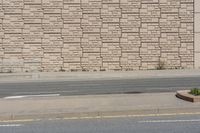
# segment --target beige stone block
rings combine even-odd
[[[102,3],[105,4],[109,4],[120,3],[120,0],[102,0]]]
[[[120,18],[121,16],[121,12],[120,5],[118,4],[103,4],[101,10],[101,16],[103,19],[106,18],[104,19],[109,18]]]
[[[194,11],[193,7],[194,9],[193,3],[189,3],[183,4],[182,2],[181,7],[179,10],[179,17],[181,18],[181,22],[187,23],[195,21],[194,20],[194,18],[192,17],[194,17],[193,13],[194,15]]]
[[[160,0],[159,3],[160,1],[160,6],[161,8],[166,7],[168,7],[179,8],[181,4],[181,1],[179,0]]]
[[[119,23],[120,22],[120,18],[115,18],[111,17],[107,18],[109,17],[105,18],[102,18],[102,22],[105,23]]]
[[[52,33],[52,36],[48,34],[45,34],[45,36],[42,40],[42,47],[46,48],[44,47],[55,48],[62,48],[63,46],[63,40],[61,36],[62,35],[55,35],[54,37]]]
[[[64,28],[62,30],[62,36],[65,37],[72,37],[79,38],[80,37],[81,39],[82,35],[82,30],[80,24],[64,24]]]
[[[177,14],[161,14],[161,17],[159,21],[160,27],[172,27],[172,28],[176,27],[180,27],[180,20],[178,12]]]
[[[96,14],[100,14],[101,13],[101,9],[97,8],[82,8],[82,13],[85,14],[90,14],[91,13]]]
[[[178,33],[162,33],[161,35],[160,42],[161,52],[178,52],[179,50],[180,45],[181,47],[181,41]]]
[[[121,55],[121,49],[119,45],[119,43],[103,43],[101,50],[101,56],[104,57],[120,57]]]
[[[100,68],[102,65],[102,58],[100,57],[100,53],[83,53],[83,57],[81,59],[81,65],[83,69],[90,70],[100,70]]]
[[[141,59],[139,55],[139,53],[122,53],[122,57],[120,59],[120,64],[123,70],[138,70],[141,64]]]
[[[22,15],[23,13],[23,9],[21,8],[5,8],[0,10],[4,11],[3,12],[3,15],[12,15],[13,14],[18,15]],[[3,18],[4,18],[4,17],[3,16]]]
[[[46,9],[47,8],[43,9],[43,13],[46,14],[61,14],[62,13],[62,9],[59,9],[55,8],[57,9],[52,8],[48,8]]]
[[[119,43],[120,42],[120,38],[113,37],[115,38],[111,37],[113,38],[102,38],[102,42],[105,43]]]
[[[4,0],[1,2],[3,2],[2,6],[4,7],[2,8],[23,8],[23,0]]]
[[[3,66],[5,67],[7,66],[10,67],[8,66],[13,67],[22,67],[24,63],[24,60],[23,59],[13,58],[5,58],[1,61],[3,61]]]
[[[81,3],[81,0],[63,0],[63,3],[66,4],[77,4]]]
[[[159,3],[159,0],[142,0],[141,2],[142,4],[146,4],[149,3],[147,4]]]
[[[63,20],[61,14],[45,14],[42,23],[43,21],[42,25],[44,29],[59,29],[63,28]]]
[[[1,41],[3,37],[4,39],[4,29],[2,28],[0,28],[0,39]]]
[[[82,49],[83,53],[100,53],[101,52],[101,48],[89,47],[85,47],[83,48]]]
[[[4,66],[6,67],[3,66],[1,71],[7,73],[13,73],[22,72],[23,71],[23,67],[16,67]]]
[[[81,61],[80,57],[74,57],[73,55],[69,55],[69,56],[63,58],[63,61],[66,63],[75,63],[79,62],[80,64],[80,59]]]
[[[189,4],[195,1],[193,0],[181,0],[181,3],[185,3],[183,4],[188,3],[189,3]]]
[[[140,17],[142,22],[158,22],[159,20],[160,15],[160,11],[159,4],[142,4],[140,11]]]
[[[2,60],[2,58],[0,58],[0,73],[3,65]]]
[[[0,18],[3,18],[4,16],[4,10],[2,9],[0,9]]]
[[[61,36],[62,32],[62,29],[60,27],[59,29],[53,28],[46,28],[42,30],[44,31],[43,32],[44,36],[46,34],[57,34]]]
[[[80,4],[64,4],[64,8],[62,10],[62,18],[65,18],[63,19],[68,18],[80,18],[78,19],[82,18],[82,10]]]
[[[145,37],[144,35],[141,39],[141,42],[146,43],[151,43],[154,42],[152,43],[157,42],[158,43],[159,42],[159,38],[157,37],[149,37],[147,34]]]
[[[96,33],[94,34],[99,33],[101,32],[101,28],[96,27],[98,28],[94,27],[83,27],[82,30],[83,33],[85,34],[92,33]]]
[[[194,59],[193,55],[189,56],[185,55],[180,56],[181,59],[181,63],[184,62],[193,62],[194,60]]]
[[[161,33],[178,33],[180,28],[176,27],[160,27],[161,29]]]
[[[64,47],[62,49],[62,58],[63,56],[64,60],[68,60],[68,61],[72,59],[73,61],[74,57],[76,60],[78,57],[79,61],[81,56],[82,58],[82,48],[80,47],[80,43],[64,43]]]
[[[141,61],[144,62],[158,62],[159,60],[159,56],[147,55],[141,55],[140,58],[141,56]]]
[[[63,63],[63,69],[67,71],[81,71],[82,70],[80,62],[75,62],[73,63]]]
[[[33,18],[35,19],[31,18],[24,18],[23,21],[24,19],[24,24],[42,24],[42,19],[41,18],[37,19]]]
[[[179,13],[179,10],[181,6],[181,1],[179,0],[160,0],[160,2],[159,6],[161,9],[161,13],[163,14],[167,13],[168,15],[169,13],[174,14],[174,13],[177,14]]]
[[[174,68],[172,69],[179,68],[181,67],[181,59],[179,55],[179,53],[161,53],[161,56],[160,60],[164,62],[164,67],[168,69]]]
[[[119,58],[121,57],[110,56],[106,55],[102,55],[101,53],[101,55],[103,62],[119,62],[121,60]]]
[[[142,43],[140,49],[140,56],[156,56],[154,57],[160,56],[160,47],[158,43]]]
[[[122,48],[122,52],[139,52],[139,48],[141,45],[141,41],[138,33],[124,33],[123,32],[122,37],[120,40],[120,47]]]
[[[102,6],[102,2],[98,0],[85,0],[81,2],[81,7],[84,8],[101,8]]]
[[[181,27],[179,31],[180,33],[179,34],[181,38],[181,42],[193,42],[194,40],[194,24],[192,23],[181,23]]]
[[[172,6],[162,6],[161,8],[161,12],[162,14],[167,13],[179,13],[179,8],[175,8]]]
[[[37,5],[41,4],[42,6],[42,0],[24,0],[24,5]]]
[[[81,38],[69,37],[61,37],[63,38],[63,42],[66,43],[80,43],[81,42]]]
[[[55,65],[62,66],[63,62],[63,58],[61,58],[61,53],[44,53],[44,55],[42,59],[42,66],[49,65]]]
[[[81,27],[85,28],[84,27],[86,28],[89,27],[100,28],[102,23],[101,21],[100,14],[83,14],[83,17],[81,21]]]
[[[81,23],[81,19],[79,18],[63,18],[63,24],[80,24]]]
[[[103,62],[103,66],[100,68],[103,70],[107,70],[110,71],[108,70],[115,71],[120,71],[122,69],[119,63],[120,62]]]
[[[10,47],[13,48],[11,47],[16,48],[22,48],[24,44],[24,41],[22,36],[12,36],[12,34],[8,34],[4,36],[6,37],[3,39],[3,46],[2,44],[3,48],[8,48]]]
[[[188,56],[189,58],[189,56],[193,57],[194,55],[194,43],[181,43],[181,47],[179,49],[179,53],[181,57],[184,56]]]
[[[160,30],[159,23],[142,23],[142,25],[140,31],[140,37],[144,38],[149,37],[153,37],[151,38],[156,37],[160,37]]]
[[[9,52],[8,54],[5,49],[4,55],[4,59],[8,59],[8,60],[13,58],[16,59],[22,59],[22,53],[15,53],[12,51],[14,53]],[[11,61],[12,63],[12,60]]]
[[[153,70],[157,69],[158,65],[158,61],[154,62],[142,62],[141,65],[140,69],[143,70]]]
[[[61,53],[62,51],[62,49],[60,48],[54,48],[50,47],[50,49],[48,46],[47,48],[43,48],[43,50],[44,54],[49,53]]]
[[[43,57],[43,49],[41,48],[41,44],[37,45],[33,44],[25,44],[25,45],[22,51],[23,57],[28,58]]]
[[[23,22],[22,16],[20,15],[4,15],[3,24],[3,28],[9,28],[13,29],[17,28],[18,29],[23,28],[24,23]]]
[[[124,0],[120,1],[120,7],[122,10],[122,14],[129,13],[139,13],[139,9],[141,6],[141,1],[139,0],[133,0],[135,1],[131,0]]]
[[[28,65],[26,66],[32,65],[37,66],[41,66],[42,58],[39,58],[35,57],[36,58],[31,57],[25,57],[24,60],[24,65]]]
[[[23,33],[23,29],[4,29],[4,31],[1,36],[3,37],[1,38],[5,38],[5,36],[3,35],[8,34],[19,34]]]
[[[194,62],[193,61],[185,62],[182,61],[181,63],[181,67],[184,69],[193,69],[194,67]]]
[[[122,33],[139,33],[140,29],[141,28],[129,27],[122,27],[121,29]]]
[[[33,18],[31,19],[36,18],[43,18],[43,12],[42,5],[24,5],[23,12],[23,18]]]
[[[42,43],[42,39],[40,38],[34,38],[28,37],[30,38],[26,37],[28,38],[24,38],[24,46],[26,46],[26,44],[30,44],[41,45]]]
[[[106,38],[110,37],[111,38],[121,37],[121,29],[119,25],[120,24],[112,24],[108,23],[110,24],[103,24],[102,26],[101,33],[101,37]]]
[[[42,3],[43,8],[62,8],[63,6],[63,0],[43,0]]]
[[[23,37],[25,37],[26,39],[26,37],[41,38],[43,37],[43,32],[42,25],[40,24],[25,24],[23,30],[24,31],[20,33],[23,33]]]
[[[102,47],[102,41],[100,35],[101,34],[83,34],[83,38],[81,40],[81,47],[86,48],[98,48]]]
[[[122,29],[125,27],[131,28],[132,27],[136,28],[134,27],[140,27],[141,25],[139,14],[122,14],[122,18],[120,20],[120,27],[122,27]]]
[[[0,58],[1,60],[4,56],[4,48],[3,50],[0,46]]]

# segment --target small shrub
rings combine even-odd
[[[65,72],[65,69],[62,68],[58,71],[61,72]]]
[[[165,62],[163,61],[159,61],[157,68],[157,70],[164,70],[165,68]]]
[[[197,96],[200,96],[200,89],[196,88],[192,88],[194,89],[191,89],[190,94]]]

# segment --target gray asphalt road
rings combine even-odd
[[[200,77],[184,77],[182,78],[164,78],[132,79],[112,80],[80,81],[66,81],[46,82],[48,81],[42,82],[36,82],[14,83],[0,83],[0,97],[12,96],[21,95],[29,95],[50,94],[72,95],[78,95],[99,94],[106,94],[135,93],[141,93],[162,92],[175,92],[176,90],[195,87],[200,87]]]
[[[191,115],[189,116],[176,116],[154,117],[150,117],[130,118],[126,118],[104,119],[98,119],[78,120],[62,120],[44,121],[25,123],[0,123],[0,132],[3,133],[199,133],[200,131],[200,116]]]

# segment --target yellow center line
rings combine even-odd
[[[200,112],[196,112],[192,113],[171,113],[155,114],[147,114],[131,115],[132,114],[128,115],[113,115],[105,116],[107,115],[103,116],[104,115],[100,116],[87,116],[71,117],[55,118],[41,119],[43,118],[39,119],[24,119],[8,120],[0,120],[0,123],[15,123],[19,122],[17,123],[28,122],[34,122],[43,120],[47,120],[51,121],[56,120],[77,120],[92,119],[102,119],[117,118],[129,118],[133,117],[131,118],[138,117],[152,117],[167,116],[174,116],[178,115],[176,116],[185,115],[200,115]]]

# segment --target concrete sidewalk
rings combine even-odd
[[[31,97],[19,99],[0,99],[0,121],[5,120],[35,119],[56,118],[64,118],[68,119],[76,117],[76,118],[87,117],[97,117],[125,115],[136,115],[159,114],[182,113],[195,113],[200,112],[200,103],[192,103],[181,100],[175,97],[175,93],[148,93],[146,94],[140,94],[104,95],[77,96],[57,97]]]
[[[122,71],[96,72],[50,72],[30,73],[0,73],[0,83],[9,82],[30,82],[38,81],[36,82],[49,81],[73,81],[92,80],[100,80],[119,79],[130,79],[149,78],[161,78],[180,77],[199,77],[200,75],[200,69],[190,69],[188,70],[151,70],[131,71]]]

